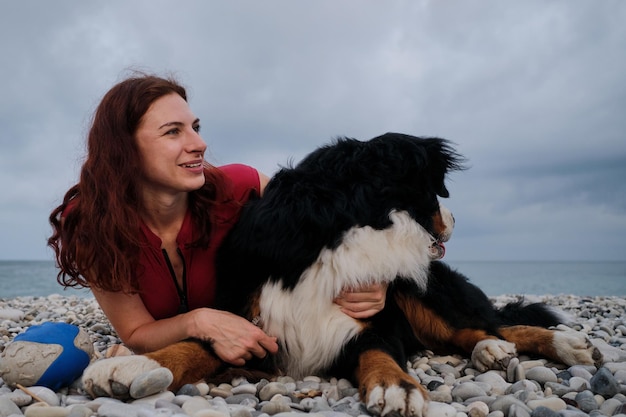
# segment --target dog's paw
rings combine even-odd
[[[553,346],[559,357],[562,362],[567,365],[594,365],[599,368],[603,362],[603,357],[600,351],[595,347],[584,333],[576,331],[564,325],[559,325],[554,333]]]
[[[173,378],[172,373],[157,362],[142,355],[134,355],[130,356],[122,356],[103,359],[94,362],[85,369],[82,378],[83,387],[87,393],[93,397],[111,397],[119,399],[140,398],[165,390],[172,382]]]
[[[426,411],[428,406],[428,402],[426,394],[422,387],[417,384],[403,384],[399,385],[392,385],[385,387],[379,385],[370,390],[367,396],[366,406],[368,411],[374,415],[378,415],[382,417],[388,416],[415,417],[422,417],[426,415]]]
[[[517,355],[515,344],[499,339],[486,339],[477,343],[474,348],[471,357],[472,362],[476,369],[482,372],[492,369],[506,369],[509,363],[510,359]]]

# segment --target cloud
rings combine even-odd
[[[450,138],[468,159],[472,169],[451,175],[451,199],[445,203],[454,209],[458,222],[448,256],[460,259],[626,259],[618,249],[626,243],[625,159],[626,55],[626,5],[618,0],[600,2],[531,0],[514,4],[488,0],[473,3],[425,1],[323,1],[304,3],[287,1],[177,2],[166,0],[97,3],[64,1],[10,4],[0,17],[0,43],[6,63],[0,67],[0,77],[6,80],[0,100],[0,190],[5,198],[0,202],[1,258],[49,258],[45,243],[48,214],[78,177],[90,117],[103,93],[133,68],[177,76],[188,88],[192,108],[201,120],[213,163],[245,162],[268,173],[340,135],[366,139],[391,131]]]

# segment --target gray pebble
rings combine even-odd
[[[253,417],[252,411],[248,410],[250,409],[245,408],[241,407],[243,408],[238,408],[230,411],[230,417]]]
[[[575,391],[580,392],[585,390],[590,389],[590,385],[589,380],[576,376],[573,376],[569,381],[569,386]]]
[[[192,384],[185,384],[178,390],[176,394],[179,395],[184,395],[195,396],[200,395],[200,392],[196,385]]]
[[[71,407],[68,407],[70,411],[67,417],[89,417],[93,415],[93,411],[85,405],[78,404]]]
[[[569,370],[563,370],[557,373],[557,378],[559,382],[564,382],[566,383],[572,376],[572,375]]]
[[[214,397],[226,398],[232,395],[232,392],[230,388],[218,387],[217,387],[210,389],[210,390],[209,394]]]
[[[247,383],[245,384],[241,384],[233,387],[231,391],[233,395],[244,394],[249,394],[256,395],[257,391],[257,387],[253,384]]]
[[[288,403],[278,401],[269,401],[261,406],[261,411],[270,415],[274,415],[279,413],[288,412],[292,411]]]
[[[591,391],[586,390],[581,392],[580,392],[575,396],[575,400],[577,404],[579,409],[583,411],[588,413],[599,408],[594,396]]]
[[[622,403],[618,400],[614,398],[610,398],[605,401],[601,404],[599,408],[603,415],[610,416],[614,415],[617,409]]]
[[[591,391],[596,394],[599,394],[606,398],[610,398],[617,394],[620,390],[619,384],[618,384],[613,375],[609,369],[605,367],[601,367],[591,379],[590,384]]]
[[[106,402],[101,405],[98,409],[98,416],[103,417],[138,417],[138,413],[141,407],[135,405],[122,403],[123,402]]]
[[[489,409],[488,405],[484,402],[480,401],[474,401],[467,405],[467,415],[470,417],[486,417],[489,413]]]
[[[541,407],[549,408],[554,411],[558,411],[566,409],[567,405],[564,400],[560,398],[552,396],[552,397],[537,399],[529,401],[527,404],[531,409],[535,409]]]
[[[0,398],[0,416],[9,416],[13,414],[18,415],[22,414],[20,409],[7,395],[2,395]]]
[[[173,382],[173,376],[170,370],[166,368],[159,368],[143,373],[133,380],[129,388],[129,393],[132,398],[140,398],[155,394],[164,390]]]
[[[452,401],[451,387],[446,385],[441,385],[434,391],[430,391],[429,394],[431,400],[436,402],[447,403],[453,402]]]
[[[505,415],[509,415],[509,408],[514,404],[521,408],[525,408],[527,413],[530,415],[531,409],[527,406],[521,401],[511,395],[506,395],[499,397],[490,404],[490,410],[495,411],[502,411]]]
[[[527,370],[525,374],[527,380],[528,379],[537,381],[543,385],[547,382],[558,382],[556,375],[552,370],[546,367],[542,366],[538,366]]]
[[[524,403],[520,404],[515,403],[510,406],[507,416],[510,417],[530,417],[531,411],[528,407],[523,404]]]
[[[509,361],[506,372],[507,372],[506,380],[511,383],[516,381],[518,379],[515,379],[516,375],[516,369],[519,365],[520,362],[518,357],[514,357],[509,360]]]
[[[25,314],[22,310],[20,310],[12,308],[0,308],[0,321],[6,320],[15,322],[19,322],[20,321],[24,318]]]
[[[168,409],[163,408],[161,409],[142,409],[138,410],[138,414],[137,412],[138,417],[170,417],[174,414],[173,411]]]
[[[455,417],[457,413],[456,409],[451,405],[439,402],[431,402],[428,408],[427,415],[430,417]]]
[[[296,383],[296,389],[302,392],[306,392],[312,390],[319,390],[320,388],[320,382],[313,380],[309,380],[307,381],[300,381]]]
[[[259,399],[254,394],[241,393],[243,394],[236,394],[225,398],[226,404],[239,404],[248,406],[254,408],[259,403]]]
[[[320,397],[316,397],[314,400],[314,405],[312,409],[311,407],[311,412],[314,413],[320,412],[331,411],[332,410],[330,406],[326,400],[324,398]]]
[[[195,417],[230,417],[229,413],[209,408],[205,409],[204,409],[196,411],[193,415]]]
[[[622,403],[615,409],[614,414],[615,415],[625,415],[626,413],[626,403]]]
[[[46,406],[40,403],[36,403],[26,408],[24,412],[24,416],[29,417],[67,417],[70,411],[69,409],[59,406]]]
[[[128,401],[133,404],[154,407],[157,401],[164,401],[162,400],[170,401],[174,400],[175,396],[173,392],[169,391],[164,391],[148,396]]]
[[[538,398],[538,394],[532,391],[526,391],[522,390],[514,394],[515,398],[516,398],[523,402],[527,404],[531,401],[539,399]]]
[[[183,403],[182,403],[181,407],[186,414],[193,415],[200,410],[206,409],[211,407],[211,404],[205,398],[201,397],[190,397]]]
[[[268,401],[274,396],[278,394],[283,395],[287,395],[289,391],[285,385],[285,384],[278,382],[270,382],[262,387],[259,392],[259,398],[263,401]]]
[[[156,409],[162,409],[162,408],[171,410],[173,414],[177,413],[182,414],[183,410],[180,406],[175,404],[171,401],[170,401],[163,399],[159,399],[155,401],[154,405]]]
[[[46,387],[40,386],[33,386],[28,388],[30,392],[31,392],[36,396],[51,406],[60,406],[60,400],[56,393],[52,390]]]
[[[487,371],[486,373],[480,374],[475,377],[475,382],[482,382],[487,384],[492,387],[492,394],[499,395],[503,395],[511,384],[504,379],[501,374],[496,371]]]
[[[459,378],[460,376],[460,372],[454,367],[446,363],[431,362],[431,368],[440,374],[444,376],[444,380],[446,375],[450,375],[454,377],[455,378]]]
[[[559,383],[546,382],[545,387],[550,389],[553,394],[558,396],[560,397],[566,394],[567,393],[572,392],[575,390],[574,389],[568,386]]]
[[[511,385],[506,391],[507,394],[511,393],[515,393],[521,391],[536,392],[540,390],[541,388],[537,382],[531,381],[527,379],[523,379]]]
[[[583,299],[572,296],[538,297],[538,300],[568,311],[576,321],[567,326],[596,337],[592,342],[605,356],[604,371],[590,365],[576,365],[566,368],[545,359],[536,360],[524,355],[512,358],[504,371],[480,372],[472,368],[468,358],[461,356],[437,356],[427,351],[423,357],[410,358],[408,373],[429,388],[432,407],[429,417],[556,417],[594,417],[626,414],[626,319],[626,299],[615,297],[590,297]],[[65,417],[90,417],[97,411],[99,416],[178,417],[296,417],[307,411],[317,417],[357,417],[369,414],[359,398],[358,389],[345,379],[326,379],[313,375],[298,381],[289,376],[278,377],[274,380],[251,383],[244,378],[235,378],[231,383],[217,386],[200,383],[182,388],[176,396],[164,388],[159,394],[148,395],[126,403],[104,398],[92,400],[79,394],[82,385],[74,384],[55,393],[48,392],[48,401],[61,403],[53,407],[34,406],[30,397],[0,381],[0,399],[10,394],[13,403],[18,404],[30,413],[60,413]],[[0,309],[11,308],[25,312],[24,319],[14,322],[0,320],[0,349],[16,335],[41,320],[58,320],[61,313],[91,333],[97,355],[104,355],[111,346],[120,343],[94,300],[69,302],[67,297],[41,298],[46,311],[32,306],[38,303],[16,299],[0,305]],[[509,295],[495,299],[505,303]],[[121,391],[129,392],[130,387],[120,387]],[[483,405],[470,407],[467,403]],[[313,397],[301,399],[303,394]],[[195,412],[190,412],[195,402]]]
[[[585,413],[577,409],[567,409],[559,412],[560,416],[563,417],[586,417],[589,416]]]
[[[539,406],[532,411],[531,416],[532,417],[559,417],[559,413],[556,412],[547,407]]]
[[[614,376],[617,382],[622,385],[626,384],[626,370],[621,370],[621,369],[614,372]]]
[[[588,381],[592,378],[592,374],[586,367],[578,365],[573,365],[575,366],[571,366],[568,370],[572,377],[573,376],[580,377]]]
[[[484,389],[477,384],[470,382],[464,382],[452,388],[451,394],[454,401],[462,402],[470,398],[484,396],[488,395],[487,394]]]
[[[33,401],[32,397],[21,390],[17,389],[16,390],[3,395],[4,397],[8,398],[12,401],[18,406],[21,407],[25,406],[29,404]]]

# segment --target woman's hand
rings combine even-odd
[[[363,287],[352,289],[344,289],[334,302],[340,306],[343,312],[353,318],[359,319],[371,317],[383,309],[385,305],[387,284],[372,284]]]
[[[237,366],[243,365],[254,356],[261,358],[265,357],[268,353],[276,353],[278,349],[277,338],[269,336],[262,330],[245,319],[229,312],[211,309],[196,310],[196,328],[199,333],[198,338],[211,343],[212,347],[217,355],[224,361]]]

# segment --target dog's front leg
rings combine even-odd
[[[173,375],[173,380],[169,387],[170,390],[175,391],[179,389],[182,385],[189,383],[194,383],[204,378],[215,375],[220,368],[224,366],[224,362],[220,359],[211,351],[203,346],[202,342],[190,340],[176,343],[154,352],[149,353],[145,355],[171,371]]]
[[[426,390],[413,378],[403,371],[394,359],[388,354],[380,350],[374,349],[360,353],[356,373],[361,399],[366,404],[368,411],[376,415],[384,416],[399,415],[405,417],[425,417],[428,404],[428,396]]]
[[[139,398],[152,394],[165,389],[176,391],[184,384],[196,382],[201,379],[215,374],[223,365],[222,361],[198,341],[183,341],[144,355],[121,356],[98,360],[90,365],[84,372],[82,378],[84,388],[93,398],[104,396],[122,399]],[[160,383],[142,384],[141,379],[156,379]]]

